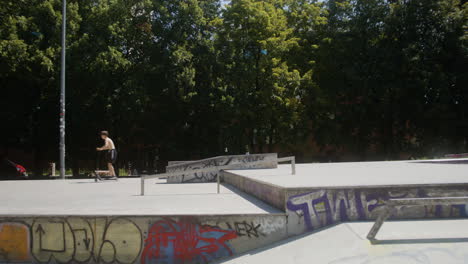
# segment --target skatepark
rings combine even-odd
[[[212,0],[82,1],[50,0],[30,1],[4,0],[0,6],[0,122],[0,264],[279,264],[368,263],[387,264],[468,264],[468,1],[439,0],[371,1],[331,0]]]
[[[223,156],[196,161],[170,163],[165,174],[96,182],[92,179],[25,181],[4,181],[0,187],[0,263],[309,263],[313,260],[317,263],[442,263],[467,263],[468,257],[467,209],[468,195],[467,159],[383,162],[294,164],[294,158],[279,158],[274,154]],[[376,223],[381,223],[372,236],[370,231]],[[385,212],[390,217],[386,222]]]

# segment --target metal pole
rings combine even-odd
[[[295,175],[296,173],[295,161],[295,157],[292,157],[291,163],[292,169],[292,174]]]
[[[144,187],[145,181],[145,179],[142,175],[141,178],[141,196],[144,196],[145,194],[145,185]]]
[[[392,208],[386,205],[385,205],[383,209],[380,214],[377,218],[376,221],[369,232],[367,236],[367,239],[371,241],[373,243],[375,242],[375,238],[378,232],[382,226],[385,220],[390,216]]]
[[[55,177],[56,175],[56,170],[55,172],[56,168],[56,164],[55,163],[51,163],[51,176]]]
[[[60,88],[61,92],[60,97],[60,146],[60,175],[62,179],[65,179],[65,72],[66,62],[65,64],[66,48],[66,0],[63,0],[62,5],[62,27],[61,50],[61,77]]]
[[[217,175],[217,192],[219,195],[220,191],[220,175],[222,172],[223,171],[219,171]]]

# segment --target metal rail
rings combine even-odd
[[[390,215],[393,209],[397,207],[404,206],[417,206],[440,205],[446,205],[461,204],[468,203],[468,197],[438,197],[436,198],[413,198],[395,199],[391,199],[387,201],[385,205],[381,214],[377,218],[374,224],[368,234],[366,238],[372,242],[370,243],[377,243],[378,241],[375,237],[385,221]]]
[[[286,162],[290,162],[291,163],[292,175],[295,175],[296,174],[295,161],[295,156],[292,156],[288,157],[278,158],[278,163]]]

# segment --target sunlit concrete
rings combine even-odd
[[[468,160],[464,159],[467,163],[463,164],[428,163],[432,161],[403,161],[381,162],[357,162],[296,164],[296,175],[291,175],[291,165],[281,165],[274,169],[240,170],[236,170],[228,171],[236,174],[279,186],[290,188],[329,187],[333,188],[371,186],[378,186],[383,187],[387,186],[410,185],[468,184]]]
[[[188,184],[166,184],[164,180],[147,180],[146,185],[146,196],[140,196],[140,179],[121,179],[117,181],[95,182],[91,179],[72,180],[14,181],[0,181],[0,215],[12,215],[16,216],[37,215],[133,215],[231,215],[277,213],[281,212],[250,196],[222,186],[220,194],[216,193],[216,183]]]
[[[398,221],[385,223],[377,238],[382,240],[381,244],[373,245],[366,239],[366,235],[373,223],[365,222],[345,223],[330,227],[314,233],[304,235],[279,242],[266,247],[251,251],[239,257],[221,262],[227,264],[249,264],[266,263],[299,264],[319,263],[348,264],[366,263],[387,264],[440,263],[449,264],[468,263],[468,220],[428,220],[424,221]]]

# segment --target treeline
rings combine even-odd
[[[72,167],[92,166],[95,146],[99,144],[98,130],[109,130],[120,151],[120,162],[137,161],[148,167],[158,160],[203,158],[224,153],[265,152],[270,151],[291,152],[303,160],[360,160],[420,157],[467,151],[468,127],[468,4],[455,0],[233,0],[229,2],[212,0],[68,0],[67,51],[67,162]],[[27,149],[35,158],[35,167],[38,172],[45,162],[58,160],[58,140],[61,0],[3,0],[0,6],[0,28],[1,140],[3,151],[14,148]]]

